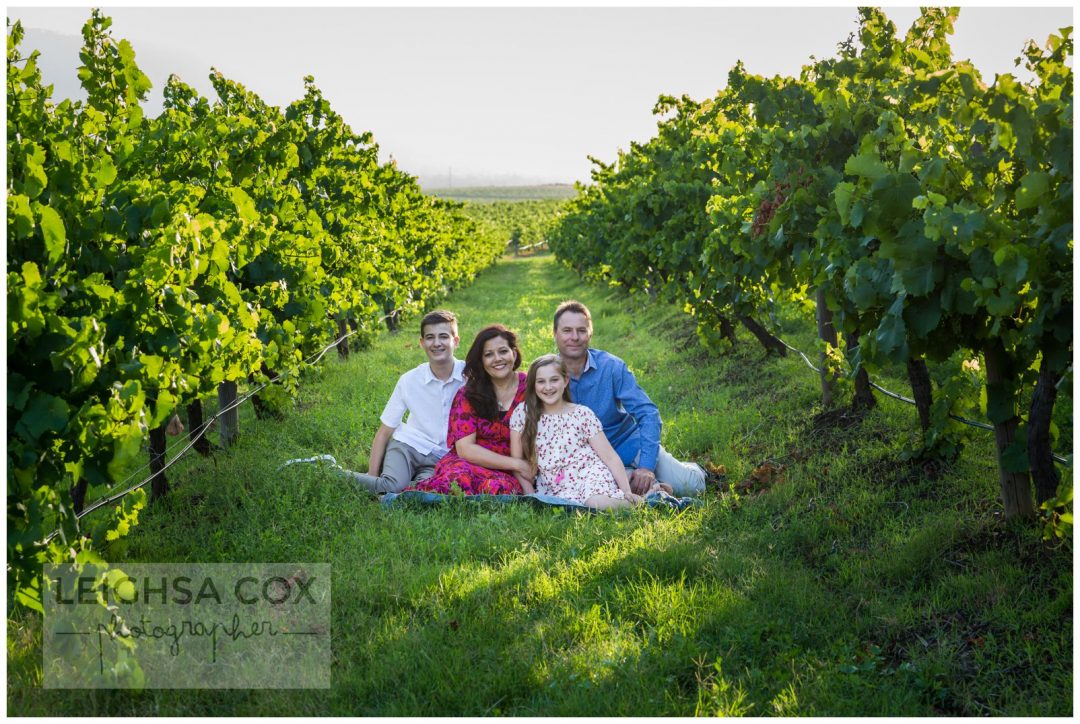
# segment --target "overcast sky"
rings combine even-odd
[[[655,133],[652,107],[660,93],[706,98],[725,85],[728,70],[741,58],[751,73],[794,75],[811,57],[834,56],[836,45],[856,29],[857,11],[852,7],[541,8],[501,7],[465,8],[260,8],[102,8],[114,20],[113,35],[133,42],[137,61],[154,83],[148,113],[158,114],[164,80],[172,72],[213,99],[207,76],[212,65],[268,102],[283,107],[303,95],[303,77],[309,74],[354,131],[372,130],[385,158],[392,154],[402,169],[419,176],[426,185],[445,185],[450,168],[455,185],[496,182],[523,183],[588,181],[587,153],[609,162],[633,140],[645,140]],[[972,59],[989,83],[997,73],[1015,72],[1013,63],[1028,38],[1044,44],[1049,34],[1072,22],[1072,7],[1051,8],[963,8],[952,41],[955,57]],[[45,82],[56,84],[58,94],[77,93],[76,69],[81,27],[91,12],[86,8],[7,8],[10,21],[21,19],[28,32],[26,46],[41,49]],[[917,14],[916,7],[885,9],[903,35]]]

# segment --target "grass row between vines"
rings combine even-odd
[[[212,460],[185,459],[172,475],[173,493],[144,514],[134,534],[105,553],[111,561],[325,561],[333,564],[333,687],[326,691],[42,691],[39,618],[19,614],[8,620],[8,704],[11,714],[94,715],[897,715],[1069,715],[1072,711],[1072,541],[1057,548],[1043,542],[1035,525],[1002,522],[990,435],[974,437],[960,459],[935,475],[899,461],[904,447],[917,441],[914,409],[883,397],[877,409],[848,425],[814,423],[820,406],[817,378],[798,358],[765,358],[748,334],[732,354],[710,359],[700,351],[691,323],[679,309],[581,282],[547,256],[503,261],[445,303],[462,318],[460,358],[480,327],[499,320],[519,332],[526,361],[551,350],[550,315],[559,300],[578,297],[594,310],[594,345],[624,357],[663,413],[663,442],[674,454],[727,468],[729,488],[708,490],[702,507],[675,516],[645,509],[622,515],[577,516],[528,508],[449,505],[439,509],[388,508],[344,485],[324,467],[277,468],[286,459],[330,452],[346,468],[366,470],[368,445],[398,373],[423,360],[411,324],[344,362],[332,359],[307,384],[284,421],[256,421],[245,407],[239,445]],[[782,318],[789,342],[811,349],[812,324]],[[902,379],[879,381],[904,392]]]

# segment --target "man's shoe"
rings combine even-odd
[[[726,483],[726,478],[727,474],[726,467],[722,465],[714,465],[710,464],[702,468],[705,473],[705,479],[706,489],[711,488],[722,488]]]

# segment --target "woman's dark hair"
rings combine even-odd
[[[464,372],[466,379],[464,394],[478,416],[493,421],[502,418],[493,384],[483,364],[484,345],[493,338],[502,337],[515,355],[513,369],[518,370],[521,364],[521,355],[515,334],[502,324],[493,324],[482,329],[475,338],[466,356]]]

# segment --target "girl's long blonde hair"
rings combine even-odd
[[[566,402],[571,402],[569,378],[568,372],[564,362],[558,354],[548,354],[535,359],[529,367],[526,380],[525,399],[525,421],[522,433],[522,449],[525,459],[535,466],[536,462],[536,438],[539,420],[543,409],[543,403],[536,394],[535,387],[536,379],[539,369],[545,366],[556,365],[560,373],[566,381],[562,397]]]

